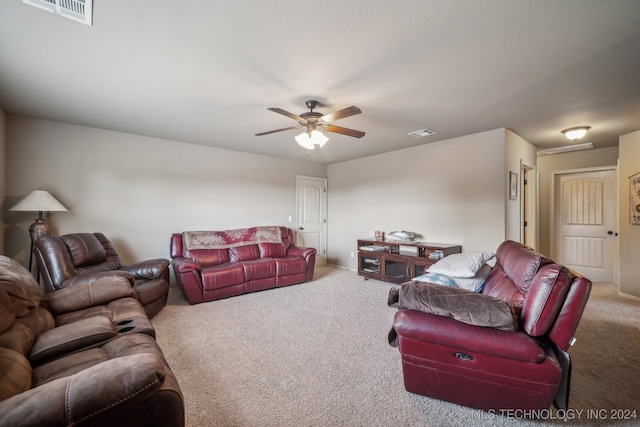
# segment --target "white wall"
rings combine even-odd
[[[505,194],[507,194],[505,208],[505,239],[517,241],[521,241],[521,210],[522,188],[521,184],[522,178],[520,169],[522,161],[535,167],[536,161],[536,147],[531,144],[510,130],[505,129],[505,166],[506,170],[505,177]],[[518,181],[517,196],[515,200],[511,200],[508,195],[509,191],[509,172],[513,172],[517,175]]]
[[[6,135],[6,117],[4,111],[0,108],[0,201],[5,200],[6,184]],[[4,254],[4,242],[5,218],[4,213],[6,209],[3,205],[0,209],[0,254]]]
[[[607,147],[609,148],[596,149],[574,152],[550,155],[540,155],[537,160],[537,165],[539,176],[539,192],[538,251],[549,257],[551,252],[550,243],[551,206],[552,184],[553,186],[552,177],[553,173],[558,171],[603,166],[616,166],[618,159],[618,147]]]
[[[67,124],[11,115],[7,115],[7,183],[4,207],[8,208],[34,189],[46,189],[68,208],[69,212],[50,214],[48,221],[55,234],[102,231],[114,244],[125,263],[156,257],[168,258],[170,233],[198,229],[218,230],[263,225],[294,226],[296,216],[296,175],[326,177],[326,166],[314,163],[287,160]],[[27,265],[29,243],[28,228],[35,218],[34,214],[9,212],[7,216],[9,225],[4,240],[7,255]],[[291,223],[287,222],[289,214],[295,220]]]
[[[505,174],[505,128],[490,131],[341,163],[329,165],[327,171],[329,187],[328,194],[329,228],[328,263],[353,269],[357,269],[357,258],[351,258],[350,253],[356,250],[356,239],[373,236],[374,229],[387,233],[396,230],[416,231],[419,240],[440,243],[461,244],[464,252],[479,250],[494,250],[505,238],[505,201],[506,195]]]
[[[630,220],[630,182],[629,177],[640,172],[640,131],[619,137],[619,178],[620,200],[619,225],[619,292],[640,297],[640,225],[631,225]]]

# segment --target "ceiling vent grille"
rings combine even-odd
[[[91,26],[92,24],[92,0],[23,0],[24,3],[37,7],[62,16]]]
[[[416,131],[410,132],[407,134],[415,138],[419,138],[432,135],[436,133],[435,131],[428,129],[422,129]]]
[[[571,145],[548,149],[544,149],[540,152],[547,155],[583,150],[589,149],[593,149],[594,145],[591,143],[580,143],[582,144]]]

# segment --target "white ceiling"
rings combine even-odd
[[[225,1],[197,0],[93,0],[93,26],[84,25],[28,5],[19,0],[1,0],[0,5],[0,106],[4,112],[234,150],[325,163],[334,163],[493,129],[507,127],[541,149],[570,144],[559,131],[584,124],[593,127],[584,140],[600,147],[617,145],[619,136],[640,129],[640,0],[322,0],[247,0]],[[307,111],[304,100],[320,100],[319,112],[328,113],[355,104],[363,113],[334,122],[338,125],[367,132],[362,140],[327,132],[331,139],[321,150],[306,152],[294,142],[295,130],[257,137],[253,134],[296,125],[294,120],[267,110],[275,106],[296,114]],[[427,127],[438,134],[418,139],[406,134]]]

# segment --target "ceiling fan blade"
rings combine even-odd
[[[307,121],[303,118],[297,115],[276,107],[269,107],[268,110],[284,115],[293,119],[299,122],[302,121],[306,122]]]
[[[360,131],[333,125],[327,125],[322,127],[329,132],[332,132],[341,134],[353,137],[360,138],[364,136],[365,132]]]
[[[351,106],[344,109],[331,113],[325,115],[321,117],[321,120],[328,123],[336,120],[354,115],[362,113],[359,107]]]
[[[299,126],[295,126],[284,128],[274,130],[260,133],[255,134],[255,136],[260,136],[278,132],[290,130],[295,129],[301,128],[304,126],[297,125]]]

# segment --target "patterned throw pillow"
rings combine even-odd
[[[456,281],[452,278],[443,274],[433,273],[426,273],[411,279],[416,281],[433,283],[443,285],[443,286],[458,287]]]
[[[492,269],[490,265],[485,263],[477,272],[475,276],[467,278],[457,277],[452,277],[442,274],[428,272],[420,276],[415,277],[413,280],[438,284],[440,285],[463,289],[479,293],[482,291],[484,284]]]

